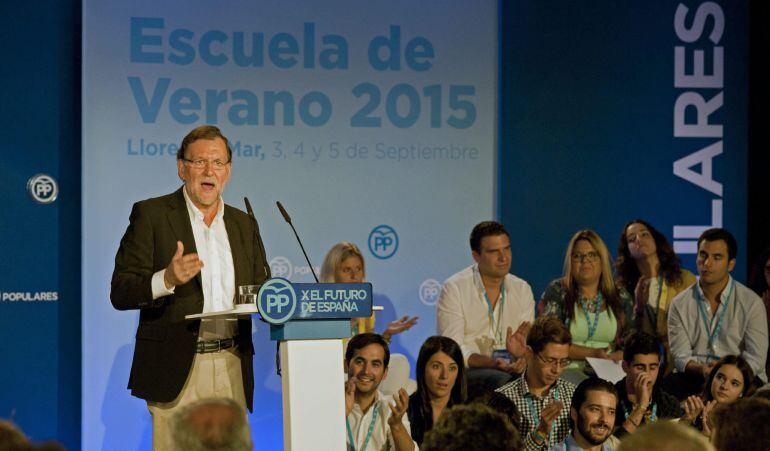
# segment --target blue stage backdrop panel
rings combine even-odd
[[[353,241],[364,251],[375,303],[386,308],[378,317],[378,330],[401,314],[421,316],[418,326],[394,339],[393,351],[405,353],[413,364],[422,341],[435,333],[435,306],[438,282],[471,262],[466,238],[474,223],[493,217],[497,147],[498,4],[493,1],[266,1],[226,0],[215,4],[204,0],[155,2],[87,1],[84,6],[83,137],[84,316],[83,324],[83,444],[88,449],[148,449],[150,442],[150,419],[144,402],[131,397],[126,389],[138,314],[114,311],[109,302],[109,283],[115,253],[133,202],[178,189],[174,152],[182,137],[195,126],[211,122],[221,127],[234,146],[233,176],[223,198],[241,209],[246,195],[255,208],[274,275],[305,283],[312,278],[290,229],[274,206],[278,199],[287,207],[315,265],[319,266],[327,250],[338,241]],[[274,371],[274,347],[263,323],[255,323],[255,412],[249,417],[259,449],[278,449],[282,444],[280,382]]]
[[[28,3],[1,2],[0,14],[9,19],[0,32],[4,63],[0,86],[0,117],[3,145],[0,173],[4,185],[3,200],[4,209],[0,216],[0,377],[0,418],[14,422],[33,440],[59,440],[69,449],[80,448],[80,287],[79,268],[80,214],[79,84],[78,1],[65,0]],[[34,201],[32,193],[45,203]],[[57,197],[53,198],[55,182]]]
[[[623,224],[634,218],[647,219],[673,242],[686,268],[695,269],[694,241],[705,226],[721,225],[735,233],[741,252],[745,252],[746,232],[748,1],[695,2],[558,2],[520,1],[503,2],[501,110],[500,216],[513,235],[513,271],[531,282],[538,297],[549,281],[561,274],[565,248],[572,234],[582,228],[595,228],[615,255]],[[733,275],[743,282],[747,272],[740,257]]]

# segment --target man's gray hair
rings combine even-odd
[[[227,451],[248,451],[252,449],[251,437],[246,415],[245,409],[232,399],[226,398],[209,398],[194,402],[184,407],[174,415],[172,422],[172,439],[174,449],[189,451],[202,451],[206,450]]]

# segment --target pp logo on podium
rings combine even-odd
[[[293,317],[297,306],[297,297],[294,289],[288,280],[281,278],[272,278],[262,286],[259,292],[257,302],[259,311],[263,319],[269,323],[278,325],[284,323]]]

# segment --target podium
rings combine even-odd
[[[282,385],[283,429],[284,450],[300,451],[311,450],[345,450],[346,442],[343,355],[342,338],[350,338],[350,318],[367,317],[372,314],[372,286],[368,283],[292,283],[282,278],[272,278],[261,287],[257,299],[257,309],[262,319],[269,323],[271,340],[280,341],[280,354]]]

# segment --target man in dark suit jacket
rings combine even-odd
[[[269,277],[264,250],[253,219],[238,209],[223,204],[221,194],[230,176],[232,153],[227,140],[215,126],[201,126],[190,132],[184,139],[177,155],[178,172],[185,185],[172,194],[139,202],[133,206],[129,225],[122,239],[116,256],[111,288],[111,300],[116,310],[140,309],[140,318],[132,367],[128,385],[133,395],[147,400],[153,415],[154,449],[166,448],[167,422],[175,409],[195,400],[189,397],[200,395],[202,384],[196,380],[189,394],[186,389],[198,359],[236,356],[240,360],[243,394],[233,393],[234,399],[243,401],[252,410],[253,386],[251,318],[239,319],[235,329],[232,323],[220,319],[203,323],[199,320],[186,320],[185,315],[232,308],[237,286],[261,284]],[[211,384],[219,386],[223,381],[217,380]],[[232,387],[241,386],[237,379]]]

